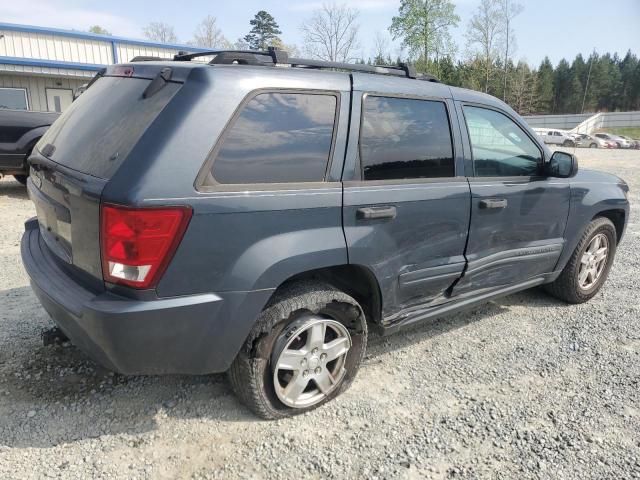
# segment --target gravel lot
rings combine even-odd
[[[35,214],[22,186],[8,178],[0,183],[0,478],[450,478],[640,478],[640,308],[638,282],[640,270],[640,229],[638,209],[634,207],[628,229],[605,289],[588,304],[568,307],[535,289],[492,302],[470,312],[420,326],[388,338],[372,337],[366,360],[351,390],[330,405],[295,419],[272,422],[259,421],[235,400],[223,376],[122,377],[103,370],[70,345],[42,347],[40,332],[52,324],[31,291],[19,257],[19,243],[24,220]],[[630,183],[632,203],[640,203],[640,151],[578,150],[581,166],[617,173]]]

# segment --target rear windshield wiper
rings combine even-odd
[[[159,72],[149,84],[144,91],[142,95],[145,99],[150,97],[154,95],[167,85],[166,84],[170,81],[172,74],[172,68],[166,67]]]

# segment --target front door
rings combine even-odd
[[[46,88],[47,106],[48,110],[54,112],[62,112],[69,106],[70,106],[73,100],[73,93],[71,89]]]
[[[459,278],[465,266],[464,251],[469,224],[470,196],[468,182],[464,176],[456,176],[454,146],[448,106],[445,100],[377,95],[358,96],[355,91],[352,125],[358,125],[359,114],[362,109],[360,136],[352,139],[359,147],[356,171],[360,179],[344,182],[343,221],[350,263],[365,266],[376,276],[381,290],[384,320],[391,323],[407,309],[439,301],[452,284]]]
[[[474,177],[469,178],[472,196],[469,240],[466,252],[468,266],[464,276],[454,289],[455,294],[482,291],[536,280],[553,271],[564,244],[564,232],[569,210],[570,190],[568,179],[548,178],[541,174],[544,156],[542,150],[516,121],[504,112],[475,105],[464,105],[463,110],[471,147]]]

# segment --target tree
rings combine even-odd
[[[514,48],[515,38],[514,32],[512,26],[512,20],[524,10],[524,8],[521,4],[517,3],[513,0],[500,0],[501,8],[501,24],[502,36],[504,47],[504,83],[503,98],[506,102],[507,93],[508,71],[509,55]]]
[[[299,57],[299,50],[296,44],[286,44],[279,39],[274,40],[272,46],[278,49],[286,51],[290,57]]]
[[[537,73],[537,87],[535,91],[537,100],[536,112],[546,114],[552,113],[554,96],[554,69],[548,57],[545,57],[540,66]]]
[[[261,9],[250,22],[252,28],[249,34],[244,37],[244,39],[248,44],[250,49],[259,50],[265,50],[270,46],[274,46],[274,42],[281,42],[278,36],[282,33],[275,19],[267,12]]]
[[[441,54],[445,56],[455,50],[449,31],[451,27],[456,27],[461,18],[455,12],[455,7],[451,0],[401,0],[398,15],[393,17],[391,25],[389,29],[394,39],[402,39],[402,45],[408,49],[410,54],[423,59],[424,65],[428,66],[430,59],[437,60]]]
[[[247,50],[249,49],[249,45],[244,38],[241,37],[236,40],[237,41],[233,43],[233,49],[238,50]]]
[[[207,15],[196,28],[193,39],[190,43],[194,45],[214,49],[220,48],[223,49],[230,49],[232,46],[222,33],[221,29],[217,27],[217,21],[215,16]]]
[[[562,59],[559,63],[554,72],[553,86],[554,90],[554,102],[553,113],[568,113],[569,109],[569,100],[572,82],[572,77],[570,67],[566,59]]]
[[[314,58],[337,62],[346,62],[354,60],[357,56],[356,52],[359,48],[358,35],[359,26],[357,21],[360,12],[345,5],[324,4],[321,9],[314,12],[311,17],[304,21],[301,27],[305,53]]]
[[[389,39],[383,32],[377,31],[374,37],[374,64],[381,65],[388,64],[392,63],[389,52]]]
[[[469,47],[476,50],[476,54],[482,57],[484,64],[484,91],[488,92],[492,72],[495,60],[498,54],[497,49],[501,26],[501,0],[482,0],[467,27],[466,38]]]
[[[99,25],[92,25],[88,30],[88,32],[96,34],[107,35],[112,36],[111,32],[110,32],[101,26]]]
[[[151,40],[163,43],[177,43],[177,37],[175,34],[173,27],[163,22],[150,22],[143,30],[143,35],[147,38]]]

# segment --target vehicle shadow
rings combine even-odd
[[[12,198],[21,199],[28,199],[27,187],[12,179],[7,179],[0,180],[0,197],[4,196]]]
[[[158,429],[158,419],[164,416],[181,419],[205,418],[226,422],[253,422],[260,421],[236,400],[223,374],[200,376],[173,375],[169,376],[122,376],[100,367],[70,343],[43,346],[38,333],[52,325],[28,286],[0,292],[0,447],[23,447],[44,448],[91,438],[121,434],[141,434]],[[420,324],[392,337],[371,336],[366,363],[370,362],[391,349],[400,349],[496,315],[513,305],[525,303],[534,308],[563,305],[535,289],[491,302],[471,311]],[[390,344],[384,338],[394,338]]]

